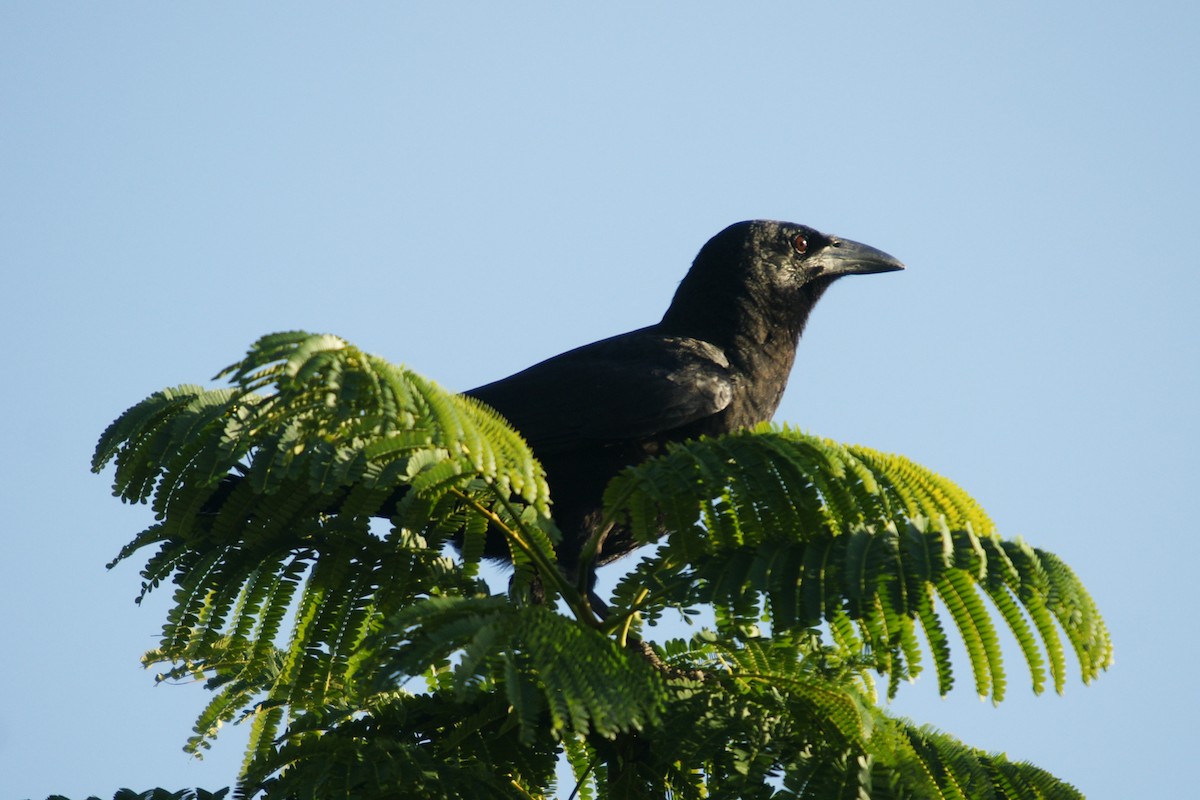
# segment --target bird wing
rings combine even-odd
[[[465,392],[494,408],[519,430],[540,458],[584,446],[641,439],[674,429],[722,411],[732,401],[735,377],[724,352],[716,346],[696,339],[658,334],[649,328],[600,341],[563,353],[502,380]]]

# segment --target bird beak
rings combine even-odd
[[[821,268],[823,275],[872,274],[905,269],[903,263],[887,253],[867,245],[849,240],[832,237],[830,243],[809,258],[808,263],[815,264]]]

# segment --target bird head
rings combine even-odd
[[[798,335],[816,301],[834,280],[844,275],[878,273],[904,269],[903,263],[879,249],[794,223],[765,220],[738,222],[721,231],[704,245],[681,284],[662,324],[672,329],[725,327],[754,321],[771,326],[783,326]]]
[[[813,284],[828,284],[842,275],[878,273],[904,269],[904,265],[894,257],[876,248],[854,241],[823,233],[807,226],[786,222],[757,220],[738,223],[730,226],[710,240],[697,258],[697,266],[703,260],[709,247],[725,253],[713,266],[721,270],[729,270],[734,278],[776,293]]]

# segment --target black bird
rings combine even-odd
[[[791,223],[759,220],[735,223],[709,240],[700,251],[660,323],[565,352],[501,380],[464,392],[494,408],[524,436],[546,471],[556,522],[563,534],[558,558],[567,575],[576,581],[581,548],[591,535],[603,535],[597,562],[602,565],[631,551],[635,546],[626,530],[601,531],[603,488],[620,470],[664,451],[666,443],[732,432],[771,419],[779,403],[792,367],[798,342],[813,307],[832,282],[843,275],[876,273],[904,269],[899,261],[880,250]],[[508,549],[500,537],[489,537],[486,555],[506,559]]]
[[[568,577],[590,590],[593,574],[579,575],[582,546],[594,535],[598,538],[596,565],[608,563],[636,548],[627,529],[601,530],[603,490],[621,469],[663,452],[667,443],[733,432],[771,419],[779,403],[792,368],[798,342],[814,305],[832,282],[843,275],[876,273],[904,269],[899,261],[880,250],[792,223],[760,220],[735,223],[704,244],[659,323],[568,351],[501,380],[464,392],[495,409],[522,434],[546,471],[555,520],[564,537],[558,547],[558,562]],[[216,513],[242,478],[229,474],[206,503],[205,512]],[[502,535],[487,537],[485,556],[508,560],[510,553]],[[394,505],[389,501],[379,513],[387,517]]]

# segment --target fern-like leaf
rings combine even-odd
[[[1085,682],[1111,663],[1111,643],[1094,604],[1071,571],[1054,557],[999,538],[978,504],[957,485],[901,457],[843,445],[788,429],[763,427],[758,431],[673,445],[666,455],[625,471],[608,487],[608,513],[641,541],[652,541],[671,531],[658,553],[637,566],[616,588],[614,606],[655,617],[666,607],[714,603],[719,626],[733,634],[765,616],[775,631],[796,631],[827,623],[840,645],[864,648],[879,671],[889,676],[889,695],[921,669],[922,652],[916,626],[923,629],[942,692],[948,691],[953,681],[943,615],[949,618],[966,648],[978,692],[999,702],[1007,690],[1005,665],[988,600],[1016,638],[1036,692],[1043,690],[1046,663],[1060,691],[1063,672],[1059,631],[1065,633],[1079,660]],[[860,633],[852,637],[841,625],[842,619],[856,622]]]
[[[552,564],[554,548],[542,529],[549,505],[544,475],[522,440],[493,412],[472,400],[448,393],[422,377],[363,352],[336,337],[293,332],[260,338],[244,359],[220,373],[234,385],[216,390],[186,385],[158,392],[125,412],[102,435],[92,462],[96,471],[115,461],[114,491],[127,502],[150,502],[159,521],[118,554],[118,561],[148,547],[156,548],[143,571],[145,593],[169,579],[175,582],[174,603],[153,659],[177,663],[191,673],[212,675],[225,688],[199,719],[191,748],[202,747],[218,725],[265,696],[268,703],[255,715],[255,741],[270,743],[287,717],[278,709],[314,707],[352,691],[354,676],[366,661],[365,642],[389,614],[428,593],[474,594],[473,566],[465,570],[439,554],[441,543],[461,532],[475,564],[491,519],[526,533],[521,544]],[[408,515],[384,542],[367,523],[397,496],[402,506],[422,505],[418,520]],[[300,598],[279,671],[256,670],[253,665],[272,658],[297,590]]]
[[[187,749],[201,751],[223,723],[248,719],[252,731],[238,797],[530,797],[553,792],[555,756],[565,749],[583,796],[774,797],[783,787],[795,797],[1075,797],[1073,790],[1041,771],[888,717],[875,708],[874,671],[886,676],[888,696],[931,661],[942,693],[952,686],[950,637],[962,640],[978,693],[1001,700],[1008,679],[995,617],[1012,633],[1037,690],[1064,687],[1068,646],[1089,681],[1112,661],[1111,641],[1092,600],[1064,562],[1019,540],[1002,540],[978,504],[958,486],[906,459],[777,427],[684,443],[618,476],[605,493],[607,518],[639,542],[664,541],[618,582],[608,619],[599,621],[554,566],[555,538],[544,474],[520,436],[490,409],[327,335],[290,332],[263,337],[221,375],[228,387],[181,386],[158,392],[121,415],[100,437],[92,468],[115,464],[114,492],[128,502],[149,503],[156,521],[119,552],[116,562],[147,550],[142,596],[170,580],[174,593],[160,642],[143,660],[167,665],[163,679],[201,678],[214,695],[198,719]],[[672,608],[688,612],[712,609],[716,629],[661,646],[630,640]],[[505,538],[515,569],[508,594],[492,596],[476,575],[497,534]],[[538,586],[552,603],[529,602]],[[461,548],[457,559],[443,552],[452,540]],[[388,516],[388,531],[370,522]],[[557,613],[555,599],[575,615]]]

